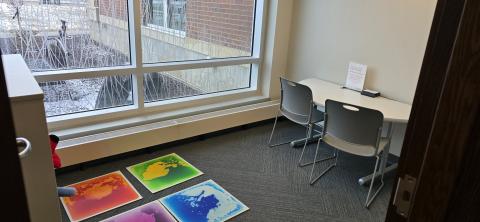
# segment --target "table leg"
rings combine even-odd
[[[364,185],[369,183],[372,179],[373,174],[371,174],[366,176],[365,176],[359,179],[358,181],[359,185]],[[397,170],[398,164],[396,163],[393,164],[385,168],[384,172],[385,174],[395,170],[396,168]],[[377,171],[376,178],[380,176],[381,175],[379,171],[378,173]]]
[[[384,148],[382,161],[380,164],[380,172],[374,175],[372,174],[363,177],[358,180],[359,185],[364,185],[372,180],[373,176],[377,177],[382,175],[382,173],[386,173],[390,172],[394,170],[399,166],[395,163],[388,167],[386,167],[386,165],[388,161],[388,157],[391,144],[391,141],[393,133],[393,123],[389,121],[387,131],[387,137],[390,141],[390,143]]]
[[[302,138],[304,139],[300,139],[290,142],[290,146],[293,148],[294,147],[303,147],[304,143],[307,138]],[[307,145],[308,144],[313,143],[318,141],[318,139],[322,136],[318,135],[314,135],[316,136],[313,136],[309,138],[308,139]]]
[[[310,132],[310,136],[309,138],[304,138],[292,141],[291,143],[290,141],[290,145],[292,148],[297,147],[303,147],[306,139],[307,140],[308,139],[307,144],[313,143],[319,141],[317,140],[321,138],[321,133],[314,135],[313,131],[314,133],[315,124],[314,126]]]

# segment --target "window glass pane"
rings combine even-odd
[[[21,0],[0,1],[0,46],[3,54],[21,54],[31,70],[38,71],[108,67],[130,64],[129,38],[128,29],[127,1],[107,0],[90,1],[84,0],[70,1],[48,0],[29,1]]]
[[[207,94],[238,89],[246,88],[250,87],[251,64],[246,64],[244,65],[228,66],[196,69],[172,71],[157,73],[152,73],[144,74],[144,85],[145,101],[150,102]]]
[[[142,33],[142,48],[144,63],[151,63],[177,61],[209,59],[214,58],[222,58],[246,56],[251,56],[254,18],[255,0],[219,1],[191,0],[142,0],[142,11],[143,23],[141,31]],[[157,5],[162,5],[163,2],[163,14],[157,12]],[[155,22],[163,19],[164,23]]]
[[[164,27],[164,1],[162,0],[152,0],[151,5],[152,10],[150,15],[148,15],[147,14],[149,23],[160,26]]]
[[[113,76],[97,78],[79,79],[44,82],[38,83],[44,92],[44,102],[46,114],[48,116],[54,116],[73,113],[103,109],[134,104],[133,103],[132,96],[132,84],[131,75],[124,76]]]
[[[185,31],[186,29],[185,24],[185,19],[186,15],[185,14],[186,4],[187,0],[168,0],[168,28],[175,29],[173,30]]]

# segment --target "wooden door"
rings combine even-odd
[[[480,221],[480,35],[480,1],[468,0],[439,0],[437,6],[417,88],[400,160],[396,181],[397,192],[393,191],[388,211],[386,221],[392,222],[403,221],[420,221],[424,222],[435,221]],[[403,186],[397,186],[400,177],[404,182],[407,175],[416,179],[413,191],[409,193],[398,192]],[[394,203],[400,199],[410,199],[410,204],[403,216],[398,213],[399,209]]]
[[[3,219],[14,218],[13,221],[29,221],[29,213],[20,163],[16,142],[16,138],[10,106],[10,102],[7,91],[4,71],[3,68],[3,63],[0,56],[0,124],[0,140],[1,142],[0,169],[2,169],[2,180],[1,184],[2,200],[5,202],[2,205]]]

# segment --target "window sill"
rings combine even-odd
[[[75,126],[57,130],[53,130],[52,133],[58,135],[63,140],[81,137],[117,130],[119,130],[131,127],[179,118],[210,112],[258,103],[268,101],[269,99],[263,96],[252,96],[247,98],[205,105],[184,108],[182,109],[173,109],[169,111],[161,112],[152,112],[131,117],[127,117],[105,122],[96,123],[80,126]],[[127,112],[135,111],[137,107],[131,106],[124,107],[119,107],[108,110],[98,110],[96,114],[101,114],[111,115],[117,112]],[[48,119],[49,123],[49,129],[51,125],[65,120],[61,116]],[[77,118],[87,114],[80,113],[74,114]]]
[[[208,109],[192,111],[181,114],[175,113],[165,114],[164,118],[158,118],[153,122],[129,127],[125,125],[120,129],[102,132],[80,137],[68,139],[63,138],[59,145],[58,154],[61,156],[64,167],[106,157],[174,141],[217,131],[273,118],[278,107],[279,101],[271,101],[267,98],[250,98],[250,104],[246,103],[242,105],[238,104],[229,108],[224,105],[220,108],[210,107],[210,112]],[[86,131],[86,129],[76,129],[77,133]],[[90,126],[92,131],[94,126]],[[74,131],[70,131],[72,136]]]

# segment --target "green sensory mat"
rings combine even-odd
[[[165,189],[186,181],[203,174],[203,173],[178,155],[174,153],[166,155],[128,167],[127,170],[141,182],[150,192],[154,193]]]

